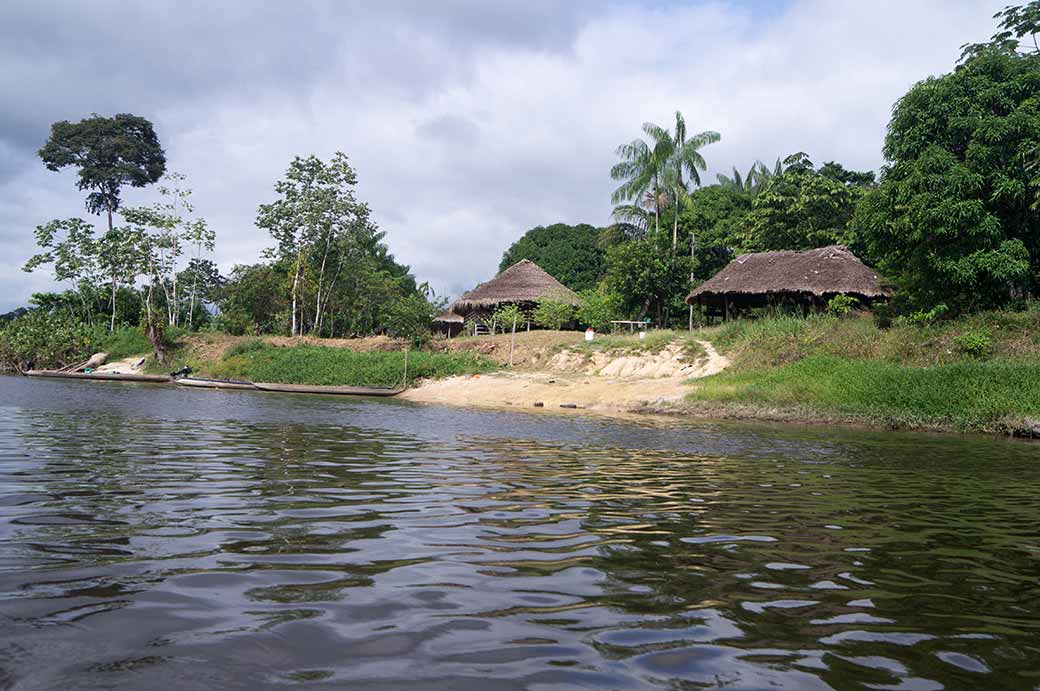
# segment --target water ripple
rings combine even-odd
[[[512,418],[370,403],[343,405],[334,424],[327,409],[305,401],[247,416],[250,398],[215,395],[196,405],[231,405],[238,419],[135,417],[128,411],[85,416],[30,406],[0,408],[0,684],[32,688],[351,686],[437,688],[690,688],[973,688],[1033,688],[1040,668],[1040,526],[1040,468],[1035,447],[995,446],[989,463],[981,441],[846,436],[840,444],[773,431],[744,432],[724,427],[690,432],[588,421]],[[512,420],[508,434],[490,432]],[[761,437],[775,435],[771,453]]]

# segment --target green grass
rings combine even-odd
[[[101,350],[109,354],[109,361],[119,360],[134,355],[144,355],[151,352],[152,348],[150,343],[141,329],[133,327],[124,327],[109,333],[105,333],[101,338]]]
[[[780,317],[733,321],[719,326],[702,329],[697,333],[740,366],[780,366],[814,355],[829,355],[854,359],[879,360],[918,367],[988,359],[1010,359],[1018,361],[1040,363],[1040,310],[986,312],[924,326],[898,325],[885,329],[879,329],[869,317],[838,318],[822,315],[806,318]],[[975,350],[964,346],[986,341],[986,348]]]
[[[732,369],[694,383],[687,401],[731,404],[833,414],[855,418],[865,422],[898,427],[951,427],[958,430],[1005,431],[1023,418],[1040,418],[1040,364],[1013,361],[969,362],[921,367],[908,366],[884,361],[855,360],[824,355],[814,355],[795,362],[776,367]]]
[[[262,344],[252,345],[243,352],[240,347],[232,347],[220,362],[192,364],[200,374],[224,378],[266,382],[323,385],[392,386],[401,383],[404,360],[403,352],[357,352],[346,349],[306,345],[285,347]],[[408,354],[408,379],[411,384],[417,379],[435,378],[487,372],[498,368],[495,364],[480,355],[467,352],[438,353],[418,351]]]

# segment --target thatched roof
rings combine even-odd
[[[463,323],[465,318],[449,310],[438,315],[433,320],[434,322]]]
[[[864,264],[843,245],[834,245],[805,251],[780,251],[745,254],[738,257],[718,273],[690,293],[686,300],[690,304],[699,297],[707,298],[723,295],[811,294],[820,297],[829,294],[843,293],[866,298],[877,298],[889,295],[889,290],[883,287],[879,275]]]
[[[576,306],[582,304],[579,296],[558,281],[530,260],[524,259],[503,271],[491,280],[481,284],[461,296],[451,307],[451,311],[460,314],[484,307],[493,307],[501,303],[537,302],[547,300],[554,300],[571,304]]]

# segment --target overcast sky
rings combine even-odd
[[[26,275],[20,267],[34,251],[33,228],[54,217],[87,216],[73,171],[47,172],[36,155],[54,121],[129,112],[151,119],[166,150],[169,170],[187,174],[198,211],[218,233],[216,259],[223,268],[255,261],[269,238],[254,226],[257,205],[273,199],[272,187],[294,155],[347,153],[359,174],[359,197],[370,203],[394,255],[442,294],[454,296],[494,274],[503,251],[529,227],[557,222],[607,224],[615,146],[638,136],[645,120],[670,126],[678,108],[693,132],[713,128],[723,140],[703,150],[710,175],[803,150],[817,163],[832,159],[854,168],[876,170],[891,106],[915,81],[951,70],[962,43],[984,39],[994,31],[991,16],[1006,0],[755,0],[718,2],[494,1],[439,0],[342,2],[56,2],[4,0],[0,8],[0,313],[25,303],[32,292],[51,287],[46,271]],[[150,201],[148,192],[125,192],[127,203]]]

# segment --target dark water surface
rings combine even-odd
[[[0,377],[0,688],[264,688],[286,686],[407,689],[561,688],[1032,689],[1040,688],[1040,446],[1001,440],[720,424],[640,423],[469,411],[394,403]]]

